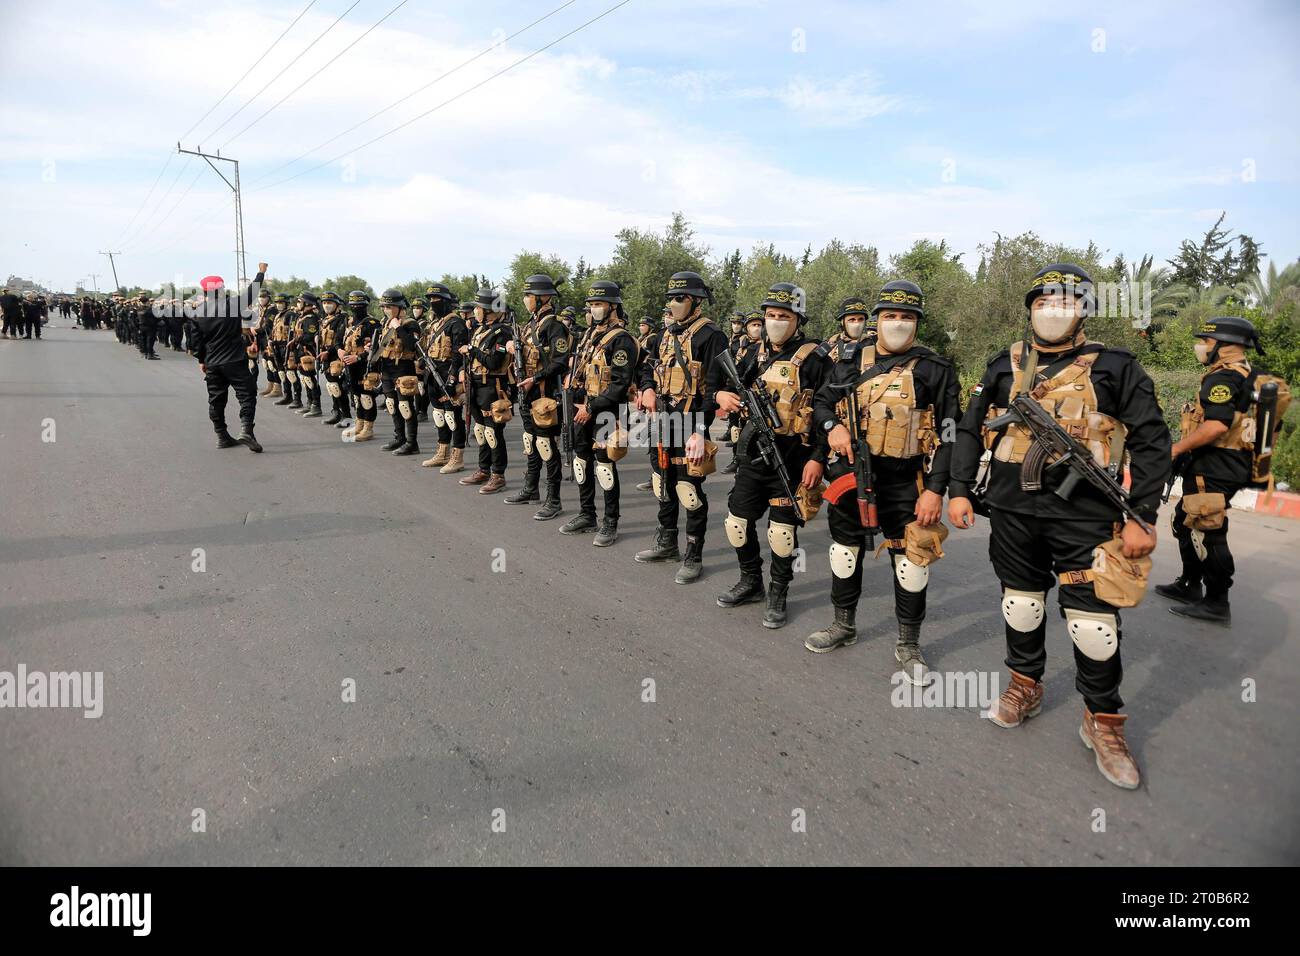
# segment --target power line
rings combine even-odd
[[[317,0],[311,0],[307,5],[238,80],[188,129],[177,139],[183,139],[207,118],[252,72],[310,9],[314,6]]]
[[[157,231],[175,212],[178,207],[194,186],[203,173],[202,168],[198,168],[195,176],[170,209],[155,225],[151,233]],[[140,241],[146,234],[143,233],[136,237],[136,242]]]
[[[347,14],[359,4],[360,0],[356,0],[339,15],[326,29],[307,45],[302,52],[290,62],[244,104],[213,130],[203,139],[209,139],[250,105],[271,85],[298,62],[298,60],[346,17]]]
[[[225,148],[285,102],[289,98],[322,72],[332,66],[345,54],[410,0],[402,0],[375,23],[316,71],[309,75],[306,79],[260,115],[229,140],[222,144],[221,149]]]
[[[385,138],[430,115],[536,56],[631,2],[631,0],[623,0],[534,51],[518,59],[490,76],[418,115],[381,134],[326,161],[265,186],[259,187],[255,191],[282,185],[306,174],[328,166]]]
[[[566,2],[503,39],[493,44],[444,73],[391,104],[376,112],[349,128],[319,144],[301,155],[255,178],[250,186],[294,164],[400,105],[420,93],[426,90],[479,59],[499,46],[518,36],[573,4],[577,0],[566,0]]]
[[[166,171],[176,154],[169,152],[167,160],[152,184],[145,198],[138,207],[120,236],[117,244],[121,244],[121,239],[125,237],[148,202],[161,178]]]
[[[124,243],[129,243],[138,239],[142,232],[152,221],[157,215],[168,197],[174,189],[177,183],[193,160],[187,157],[186,161],[178,170],[176,175],[171,182],[168,188],[160,198],[150,215],[137,226],[133,234],[123,237]]]

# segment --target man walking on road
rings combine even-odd
[[[227,448],[242,443],[254,452],[262,452],[262,447],[253,435],[256,399],[254,379],[248,371],[246,351],[248,342],[244,329],[244,318],[252,327],[258,316],[254,303],[264,279],[267,263],[260,263],[256,277],[242,295],[225,293],[222,277],[210,276],[202,280],[203,298],[194,311],[193,322],[194,352],[207,383],[210,417],[217,435],[217,448]],[[240,406],[241,434],[233,439],[226,428],[225,411],[229,388],[233,388]]]

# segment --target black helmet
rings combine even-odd
[[[371,299],[368,293],[363,290],[351,290],[348,295],[348,306],[354,308],[358,307],[365,308],[369,307]]]
[[[655,327],[655,319],[650,316],[643,316],[639,321],[638,325],[644,325],[652,329]]]
[[[299,294],[298,299],[315,307],[319,307],[320,303],[320,299],[317,294],[308,290],[305,290]]]
[[[468,311],[472,313],[475,303],[471,301],[461,301],[457,311],[464,312]]]
[[[736,309],[732,312],[730,318],[730,322],[734,324],[739,324],[743,325],[745,321],[745,314],[743,310]]]
[[[1264,354],[1257,331],[1252,322],[1244,318],[1232,316],[1224,316],[1207,319],[1195,332],[1196,337],[1210,339],[1220,342],[1233,343],[1255,348],[1260,354]]]
[[[566,306],[559,313],[562,318],[576,318],[576,308],[573,306]]]
[[[273,302],[277,304],[282,303],[288,304],[289,300],[287,293],[283,292],[277,292],[274,296]]]
[[[1071,295],[1085,300],[1084,316],[1095,314],[1095,287],[1092,279],[1081,266],[1071,263],[1054,263],[1043,268],[1031,279],[1031,286],[1025,297],[1026,308],[1031,307],[1033,301],[1042,295],[1061,294]]]
[[[405,294],[399,289],[391,288],[384,291],[381,296],[381,306],[397,306],[403,309],[409,309],[409,303]]]
[[[524,282],[524,294],[539,295],[543,296],[547,295],[552,296],[558,295],[557,285],[562,284],[563,280],[557,283],[549,276],[544,274],[535,274],[527,277]]]
[[[477,290],[473,305],[483,308],[487,313],[503,313],[506,309],[505,299],[498,291],[490,287],[483,287]]]
[[[764,309],[771,307],[786,309],[795,313],[801,321],[806,320],[806,292],[796,284],[788,282],[776,282],[769,289],[766,297],[760,304],[760,308]]]
[[[864,317],[870,315],[873,310],[866,303],[863,297],[857,296],[851,296],[841,301],[836,312],[836,320],[842,322],[847,315],[856,314],[862,314]]]
[[[319,299],[322,304],[327,303],[333,303],[337,305],[341,305],[342,301],[338,294],[332,291],[326,291],[320,295]]]
[[[450,289],[442,283],[430,283],[426,289],[425,296],[431,300],[437,298],[450,302],[455,302],[454,297]]]
[[[665,295],[669,298],[682,294],[704,299],[712,303],[712,293],[698,273],[690,271],[681,271],[673,274],[668,281]]]
[[[271,298],[271,292],[264,286],[260,288],[258,294],[258,298],[264,298],[262,297]]]
[[[410,301],[410,308],[413,309],[418,307],[423,309],[428,310],[429,306],[428,300],[422,296],[418,296]]]
[[[879,311],[890,310],[912,311],[920,318],[924,316],[923,293],[919,286],[907,280],[892,280],[882,287],[872,308],[870,314],[874,317]]]
[[[764,315],[760,310],[755,309],[745,314],[745,324],[746,326],[755,321],[760,322],[764,322]]]
[[[596,280],[591,283],[586,295],[586,302],[599,301],[621,306],[623,302],[619,285],[615,282],[608,280]]]

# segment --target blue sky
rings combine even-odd
[[[1048,239],[1164,260],[1226,210],[1230,227],[1251,233],[1280,265],[1300,257],[1300,147],[1294,115],[1300,89],[1300,7],[1293,3],[1202,4],[856,3],[636,0],[494,80],[490,75],[608,8],[616,0],[579,0],[370,124],[279,174],[278,167],[563,3],[409,1],[346,53],[339,54],[398,1],[363,0],[316,45],[309,45],[353,0],[318,0],[257,69],[185,140],[241,159],[249,260],[267,259],[278,274],[362,273],[376,286],[446,271],[500,274],[521,247],[603,262],[620,227],[658,228],[681,209],[716,254],[770,240],[792,253],[836,237],[897,253],[918,237],[943,238],[974,262],[979,242],[1032,229]],[[122,281],[142,284],[230,271],[232,222],[225,187],[209,169],[168,152],[307,4],[169,1],[110,4],[8,0],[0,13],[0,189],[7,217],[0,239],[0,269],[64,286],[108,267],[98,250],[120,247]],[[460,93],[461,98],[366,150],[277,186],[282,177],[332,157]],[[329,68],[243,133],[239,132],[318,68]],[[257,99],[249,99],[286,64],[290,68]]]

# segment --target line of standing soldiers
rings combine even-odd
[[[1290,392],[1260,401],[1261,384],[1244,355],[1259,340],[1246,320],[1219,318],[1199,329],[1198,355],[1209,366],[1198,401],[1184,410],[1184,437],[1174,447],[1148,375],[1130,352],[1086,340],[1083,323],[1097,309],[1092,279],[1077,264],[1057,263],[1039,270],[1025,298],[1028,316],[1024,338],[994,356],[963,410],[952,362],[915,341],[924,312],[923,290],[907,280],[887,282],[873,303],[851,296],[837,310],[840,331],[823,343],[806,336],[807,297],[793,282],[774,283],[757,311],[733,316],[731,341],[703,312],[713,294],[698,273],[678,272],[668,282],[662,329],[646,317],[631,334],[617,283],[593,281],[585,297],[590,326],[581,330],[554,309],[559,292],[549,275],[529,276],[523,289],[527,320],[517,323],[498,291],[484,289],[457,310],[449,289],[436,283],[411,304],[398,289],[384,292],[378,320],[364,291],[350,293],[345,311],[337,295],[263,298],[263,319],[249,353],[266,357],[269,394],[311,418],[321,414],[317,369],[324,370],[335,425],[356,442],[370,439],[380,403],[393,421],[392,454],[417,454],[419,421],[431,412],[438,433],[437,452],[422,465],[459,473],[469,432],[478,442],[477,468],[459,481],[485,495],[504,491],[508,456],[505,429],[519,407],[526,460],[523,485],[506,503],[539,505],[536,521],[561,515],[562,457],[571,454],[580,511],[559,529],[568,536],[595,531],[593,544],[607,548],[617,539],[620,489],[617,465],[633,442],[624,413],[630,406],[645,413],[658,525],[652,546],[635,554],[638,563],[680,562],[674,581],[686,585],[700,578],[709,511],[704,479],[718,468],[709,426],[726,416],[735,477],[722,526],[740,569],[739,581],[715,602],[725,609],[763,603],[762,626],[784,627],[802,528],[827,506],[833,620],[803,642],[815,654],[856,643],[865,558],[879,536],[889,555],[897,630],[892,656],[907,681],[919,686],[932,680],[920,643],[931,568],[944,554],[943,497],[953,526],[970,528],[978,512],[991,520],[989,558],[1001,588],[1009,685],[988,714],[994,725],[1013,728],[1042,710],[1048,592],[1055,583],[1085,707],[1079,734],[1105,777],[1119,787],[1135,788],[1141,776],[1126,741],[1121,697],[1120,610],[1142,599],[1157,537],[1152,525],[1176,456],[1183,481],[1196,487],[1173,512],[1184,573],[1158,592],[1179,602],[1172,611],[1225,624],[1233,570],[1224,514],[1233,492],[1265,476],[1271,439]],[[1103,478],[1076,486],[1071,466],[1034,470],[1036,432],[1017,410],[1031,399]],[[766,582],[757,524],[766,515],[769,560]],[[1069,465],[1059,450],[1046,464]]]

